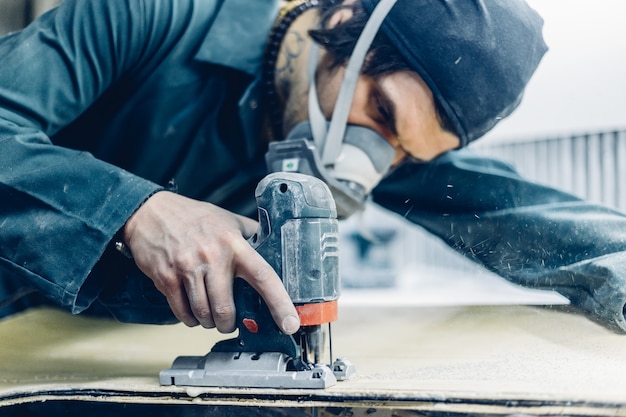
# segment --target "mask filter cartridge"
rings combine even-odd
[[[335,161],[329,164],[322,164],[319,152],[314,143],[309,122],[305,121],[295,126],[284,141],[271,143],[265,159],[270,172],[286,171],[291,172],[298,172],[318,177],[327,183],[333,194],[337,207],[338,218],[346,218],[361,210],[369,193],[380,181],[390,168],[395,156],[395,149],[382,137],[372,130],[364,127],[352,125],[346,126],[343,142],[339,153]]]

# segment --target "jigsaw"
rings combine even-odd
[[[278,172],[266,176],[258,185],[255,192],[258,209],[259,230],[248,241],[278,273],[300,316],[301,329],[293,335],[283,334],[274,322],[266,304],[253,287],[240,278],[235,278],[234,289],[238,336],[215,344],[206,356],[182,356],[175,359],[171,368],[161,371],[159,376],[161,385],[203,386],[212,387],[298,388],[325,388],[350,377],[354,372],[354,366],[346,359],[332,359],[331,323],[338,317],[337,301],[340,293],[338,263],[339,250],[337,214],[334,200],[328,187],[322,180],[306,174]],[[323,362],[328,351],[328,362]]]

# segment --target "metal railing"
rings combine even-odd
[[[511,163],[525,177],[537,182],[555,187],[591,201],[600,203],[622,210],[626,210],[626,130],[612,131],[550,138],[539,140],[482,146],[476,146],[476,151],[482,154],[499,158]]]

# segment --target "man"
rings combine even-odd
[[[0,272],[5,314],[46,300],[76,313],[111,314],[123,321],[154,323],[182,322],[226,332],[234,329],[233,277],[244,278],[260,292],[282,332],[296,332],[300,321],[277,275],[245,240],[255,232],[253,189],[266,172],[264,157],[270,137],[261,126],[273,126],[273,139],[281,140],[296,124],[308,118],[310,83],[307,66],[312,35],[321,46],[314,76],[322,117],[331,118],[352,48],[378,1],[323,1],[321,13],[315,1],[287,4],[280,17],[277,0],[127,0],[67,0],[23,30],[1,40],[0,103]],[[356,83],[346,121],[375,133],[393,149],[392,169],[379,184],[371,184],[374,201],[436,234],[458,250],[514,282],[532,287],[557,289],[590,316],[617,330],[624,330],[625,287],[619,273],[625,265],[624,216],[520,179],[507,165],[456,150],[483,135],[518,105],[524,88],[546,50],[541,37],[541,19],[521,1],[399,1],[387,15]],[[267,100],[262,100],[263,60],[270,78]],[[125,258],[118,249],[130,250],[133,259]]]

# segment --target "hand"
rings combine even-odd
[[[211,204],[194,200],[164,190],[153,195],[133,214],[124,227],[124,238],[138,267],[153,281],[157,289],[164,294],[175,316],[188,326],[201,325],[206,328],[216,327],[220,332],[232,332],[235,327],[235,306],[233,296],[233,277],[241,277],[255,288],[265,301],[278,327],[286,334],[292,334],[299,329],[299,319],[293,304],[276,272],[252,247],[245,239],[256,232],[257,222],[235,214]]]

